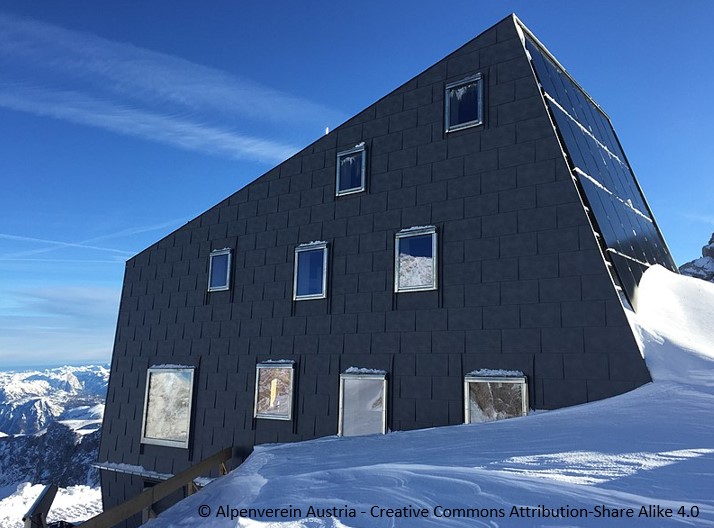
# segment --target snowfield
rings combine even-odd
[[[87,486],[70,486],[68,489],[60,488],[55,498],[47,520],[49,522],[61,521],[78,522],[101,513],[102,509],[100,488],[91,488]],[[29,483],[25,483],[18,485],[14,493],[0,501],[0,528],[21,528],[25,525],[21,520],[44,488],[44,485],[33,485]]]
[[[625,395],[585,405],[496,422],[351,438],[330,437],[296,444],[259,446],[242,466],[150,521],[149,527],[244,527],[249,528],[338,527],[381,527],[642,526],[714,526],[714,290],[714,285],[655,267],[645,273],[638,299],[639,314],[629,314],[655,381]]]

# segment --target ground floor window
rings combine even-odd
[[[490,370],[482,369],[468,374],[465,378],[464,394],[465,398],[465,424],[492,421],[526,415],[528,410],[528,402],[527,381],[522,372],[516,371]]]
[[[356,436],[372,434],[386,433],[386,414],[387,380],[385,371],[352,367],[340,375],[339,409],[338,434],[344,436]]]
[[[293,361],[277,361],[256,364],[256,380],[254,414],[255,418],[261,418],[283,420],[292,420],[293,395],[294,365]]]
[[[191,416],[192,397],[194,381],[194,367],[171,365],[159,365],[148,368],[145,394],[141,441],[142,443],[184,448],[188,448]]]

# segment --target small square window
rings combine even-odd
[[[141,439],[142,443],[184,448],[188,448],[191,414],[193,385],[194,381],[194,367],[166,366],[159,365],[148,369],[147,376]]]
[[[256,418],[283,420],[292,420],[294,364],[291,360],[283,362],[274,362],[260,363],[256,365],[256,380],[254,414]]]
[[[387,387],[386,372],[372,369],[361,369],[352,367],[340,376],[338,435],[345,436],[358,436],[372,434],[384,434],[387,430],[386,419],[387,399]]]
[[[338,196],[361,192],[365,190],[366,174],[366,153],[364,143],[362,143],[349,150],[337,153],[336,184],[336,195]]]
[[[480,73],[462,80],[455,82],[446,85],[445,96],[445,130],[448,132],[482,124],[483,122],[483,80]]]
[[[395,247],[395,292],[433,290],[437,288],[437,241],[436,228],[432,225],[422,227],[415,227],[403,230],[396,234]]]
[[[212,251],[209,256],[209,276],[208,291],[221,291],[228,290],[230,286],[231,250],[227,248]]]
[[[486,422],[527,415],[528,410],[528,397],[526,377],[519,372],[482,370],[470,373],[465,378],[465,423]]]
[[[312,242],[310,243],[301,245],[295,248],[294,281],[294,285],[293,300],[299,300],[322,299],[326,298],[327,292],[327,242]]]

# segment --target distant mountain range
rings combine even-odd
[[[707,281],[714,282],[714,234],[712,234],[708,244],[702,247],[702,257],[686,263],[679,267],[680,273],[686,275],[702,279]]]
[[[107,366],[83,366],[19,372],[0,372],[0,492],[4,487],[11,494],[16,485],[25,482],[36,484],[56,483],[61,487],[76,485],[98,486],[98,473],[90,464],[96,462],[109,374]]]

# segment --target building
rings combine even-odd
[[[528,409],[552,409],[618,395],[651,380],[625,316],[625,306],[636,305],[637,283],[645,268],[656,263],[677,270],[607,116],[515,16],[509,16],[311,145],[127,262],[100,453],[104,507],[121,503],[152,483],[151,472],[174,474],[225,447],[236,447],[236,464],[258,443],[299,441],[338,433],[350,435],[448,425],[521,414]]]

